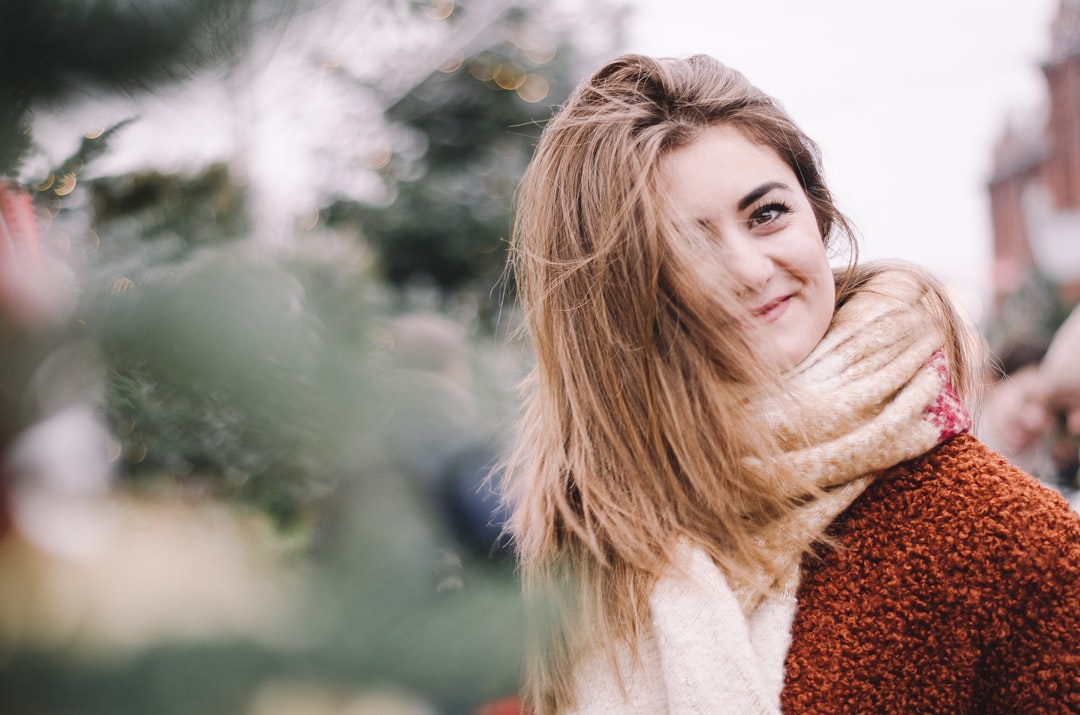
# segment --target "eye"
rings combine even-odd
[[[788,214],[792,211],[791,207],[782,202],[773,201],[764,204],[754,209],[747,222],[751,228],[755,228],[772,224],[776,222]]]

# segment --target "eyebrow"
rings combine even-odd
[[[786,184],[779,182],[772,181],[761,185],[750,192],[739,201],[738,206],[738,210],[742,211],[759,199],[775,189],[790,189]]]

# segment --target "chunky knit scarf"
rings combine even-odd
[[[763,405],[770,425],[790,448],[783,458],[810,475],[824,495],[807,503],[786,520],[772,525],[762,537],[785,575],[764,593],[730,582],[703,551],[687,545],[650,596],[651,623],[641,631],[636,662],[624,651],[613,661],[598,653],[584,659],[575,673],[577,714],[758,715],[779,713],[784,661],[790,642],[801,560],[808,549],[808,535],[818,535],[863,492],[879,471],[922,454],[948,438],[971,429],[971,419],[949,381],[942,338],[924,308],[925,286],[903,271],[887,271],[873,278],[838,310],[824,340],[785,378],[791,400]]]

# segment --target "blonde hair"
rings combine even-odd
[[[507,468],[513,532],[527,594],[552,621],[526,672],[526,695],[538,715],[561,712],[571,706],[574,659],[586,648],[600,646],[614,659],[616,643],[634,648],[638,626],[648,620],[648,593],[680,541],[702,547],[729,576],[751,585],[772,579],[759,528],[789,512],[816,489],[797,474],[766,464],[781,449],[747,400],[776,384],[778,375],[763,368],[733,324],[739,311],[729,293],[702,279],[684,229],[665,201],[659,167],[672,150],[692,143],[709,127],[727,124],[774,152],[792,168],[808,198],[827,247],[838,239],[850,245],[852,259],[838,283],[856,285],[854,234],[823,181],[819,150],[777,103],[737,72],[704,55],[680,60],[627,55],[612,61],[579,87],[547,126],[519,189],[511,256],[536,358],[517,446]]]

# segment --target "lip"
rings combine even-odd
[[[773,322],[781,317],[786,311],[793,294],[786,294],[773,299],[757,307],[750,310],[751,315],[756,319],[768,323]]]

